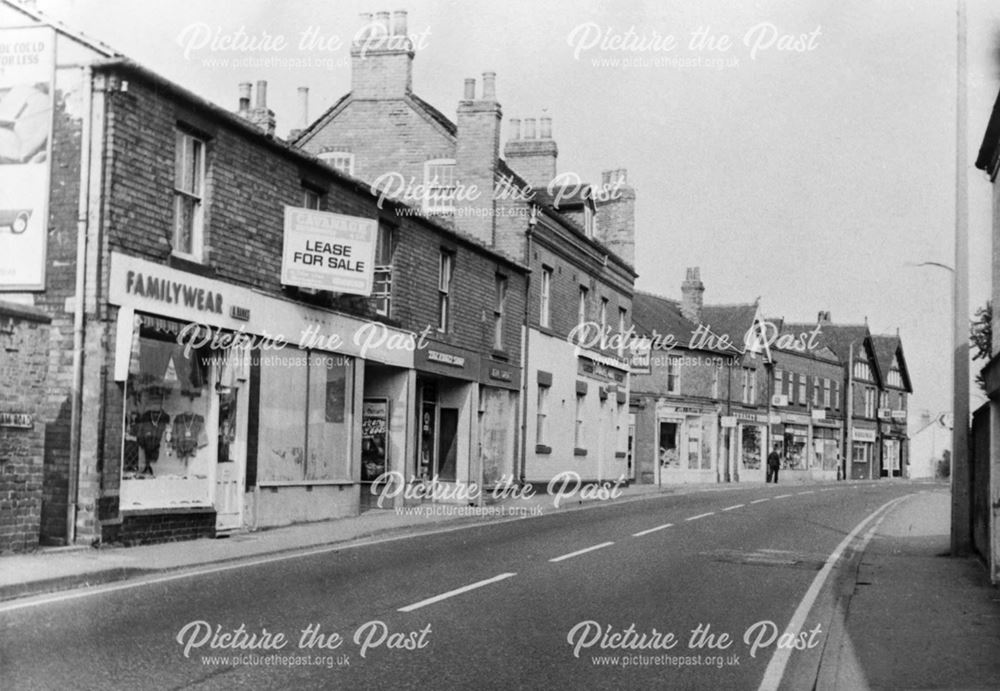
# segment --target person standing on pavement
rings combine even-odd
[[[773,481],[776,485],[778,481],[778,475],[780,467],[780,456],[778,452],[779,447],[776,443],[774,447],[767,457],[767,469],[766,482],[770,483]]]

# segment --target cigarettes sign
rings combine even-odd
[[[374,255],[377,235],[377,220],[286,206],[284,218],[284,242],[281,280],[283,284],[306,288],[369,296],[372,291]]]

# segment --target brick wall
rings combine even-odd
[[[791,412],[808,412],[814,399],[814,378],[819,376],[819,392],[820,408],[826,408],[836,415],[843,413],[842,400],[838,407],[837,401],[843,397],[842,380],[844,370],[841,364],[827,361],[788,351],[774,351],[775,371],[781,370],[783,379],[782,390],[778,390],[776,380],[772,383],[773,394],[784,394],[789,396],[789,405],[781,409]],[[829,407],[823,405],[823,390],[824,380],[830,380],[830,403]],[[806,375],[806,397],[803,401],[799,395],[799,375]],[[790,375],[794,375],[794,384],[790,393],[789,387]],[[863,411],[863,395],[861,402]]]
[[[36,548],[39,542],[43,497],[45,425],[44,414],[47,390],[49,319],[40,311],[0,302],[0,380],[5,383],[0,389],[0,412],[30,415],[30,428],[0,425],[0,551],[27,551]]]

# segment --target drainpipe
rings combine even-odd
[[[847,481],[848,477],[848,469],[853,461],[853,351],[856,341],[852,341],[849,347],[849,361],[847,387],[845,393],[846,398],[845,403],[845,413],[846,417],[845,426],[845,456],[842,464],[843,468],[842,479]]]
[[[76,263],[71,397],[70,442],[66,522],[66,545],[73,545],[76,539],[76,521],[79,487],[79,475],[81,444],[81,412],[83,401],[83,356],[84,352],[86,259],[88,224],[92,118],[92,73],[89,65],[82,69],[83,96],[84,102],[81,141],[80,170],[80,186],[78,206]]]
[[[526,482],[526,472],[528,408],[529,370],[529,349],[530,327],[529,320],[531,273],[531,256],[533,232],[537,221],[537,207],[531,204],[528,223],[525,233],[525,251],[524,262],[528,270],[525,279],[525,295],[523,319],[523,325],[524,335],[523,340],[522,361],[521,443],[520,466],[518,477],[520,485],[524,486]]]

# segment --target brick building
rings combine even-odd
[[[820,343],[822,326],[786,323],[782,320],[768,321],[770,347],[774,360],[771,387],[771,409],[778,419],[771,427],[770,448],[776,447],[782,459],[781,471],[816,480],[840,479],[843,433],[843,377],[844,367],[839,358],[828,346]]]
[[[370,502],[369,484],[386,470],[409,477],[436,474],[467,485],[513,471],[522,336],[516,316],[524,311],[527,267],[470,236],[425,216],[402,213],[398,202],[380,200],[368,185],[273,137],[274,115],[267,107],[265,83],[259,83],[253,108],[249,86],[242,86],[236,113],[213,105],[106,48],[62,28],[53,29],[35,12],[4,2],[0,26],[29,26],[41,55],[58,54],[52,138],[52,185],[43,190],[49,219],[41,284],[6,292],[51,318],[47,396],[35,428],[45,434],[45,472],[41,535],[44,540],[149,542],[355,514]],[[338,224],[374,245],[374,293],[369,297],[293,287],[282,278],[283,232],[288,216]],[[29,247],[19,244],[20,259],[31,265]]]
[[[512,118],[503,158],[500,152],[502,109],[497,97],[496,74],[484,72],[481,84],[467,78],[454,121],[415,94],[412,87],[413,49],[407,37],[405,11],[365,16],[367,30],[352,46],[351,89],[294,139],[294,144],[369,182],[386,195],[420,207],[421,212],[524,263],[531,270],[526,313],[519,314],[524,330],[522,427],[519,477],[543,483],[562,471],[574,471],[585,479],[615,479],[626,472],[628,368],[619,349],[608,341],[570,342],[579,323],[589,323],[592,329],[627,330],[631,322],[631,302],[634,280],[634,193],[623,170],[605,173],[601,186],[586,185],[557,173],[558,150],[549,118]]]
[[[770,363],[766,347],[759,352],[747,347],[761,328],[758,304],[704,305],[700,269],[690,267],[681,288],[682,299],[678,301],[640,292],[634,298],[636,334],[640,344],[634,363],[634,380],[630,406],[634,429],[634,459],[637,482],[663,484],[691,482],[731,482],[763,479],[762,469],[768,417],[767,386]]]

